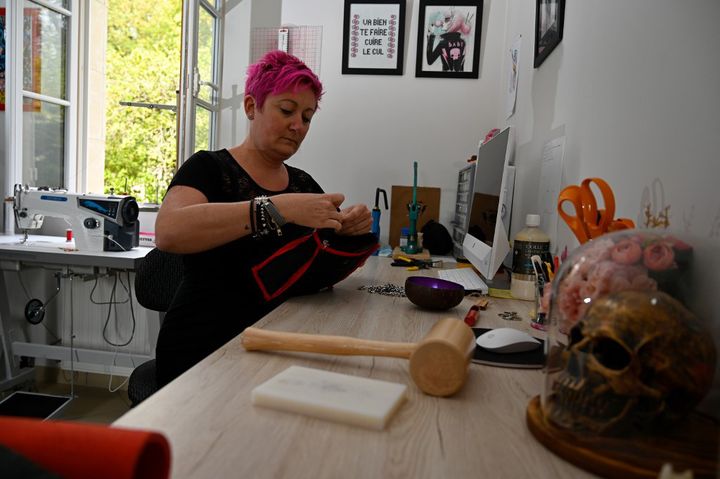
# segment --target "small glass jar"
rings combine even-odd
[[[407,227],[403,227],[401,228],[400,243],[400,247],[403,248],[407,246],[408,242],[409,232],[409,228]]]

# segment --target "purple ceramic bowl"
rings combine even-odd
[[[405,282],[405,294],[411,302],[423,308],[434,310],[447,310],[459,304],[462,300],[465,294],[463,286],[457,283],[433,277],[419,276],[409,276]]]

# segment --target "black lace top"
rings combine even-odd
[[[311,176],[302,170],[286,165],[289,176],[289,183],[287,188],[281,191],[270,191],[260,187],[235,160],[227,149],[214,152],[202,151],[195,154],[183,164],[170,184],[170,188],[177,185],[190,186],[203,193],[210,203],[246,201],[261,195],[270,196],[283,193],[323,193],[322,189]],[[308,233],[311,229],[287,223],[282,230],[283,236],[258,239],[247,236],[208,251],[186,256],[185,263],[189,273],[222,277],[235,276],[238,268],[248,268],[278,249],[282,245],[299,236]],[[232,217],[227,221],[235,221]]]
[[[264,302],[259,295],[250,270],[252,266],[266,258],[284,244],[312,230],[295,224],[287,224],[282,227],[283,236],[258,239],[247,236],[210,250],[184,256],[185,276],[161,327],[156,351],[158,379],[161,384],[166,383],[224,344],[278,305],[279,301]],[[322,189],[308,173],[286,164],[289,176],[289,186],[281,191],[269,191],[259,186],[235,160],[226,149],[213,152],[200,150],[182,165],[169,187],[180,185],[192,187],[203,193],[210,203],[246,201],[261,195],[271,196],[282,193],[323,193]],[[237,219],[227,218],[229,222]]]

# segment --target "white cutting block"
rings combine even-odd
[[[252,401],[254,405],[272,408],[379,430],[383,429],[390,418],[406,399],[406,385],[384,381],[353,376],[297,366],[292,366],[252,390]]]

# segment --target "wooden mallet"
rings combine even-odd
[[[465,382],[468,368],[475,346],[475,337],[471,329],[463,321],[453,318],[446,318],[438,321],[419,343],[402,343],[366,340],[349,337],[280,332],[250,327],[245,329],[241,336],[243,346],[247,351],[259,350],[294,351],[342,355],[378,356],[404,358],[409,359],[411,377],[420,390],[427,394],[435,396],[449,396],[461,389]]]

